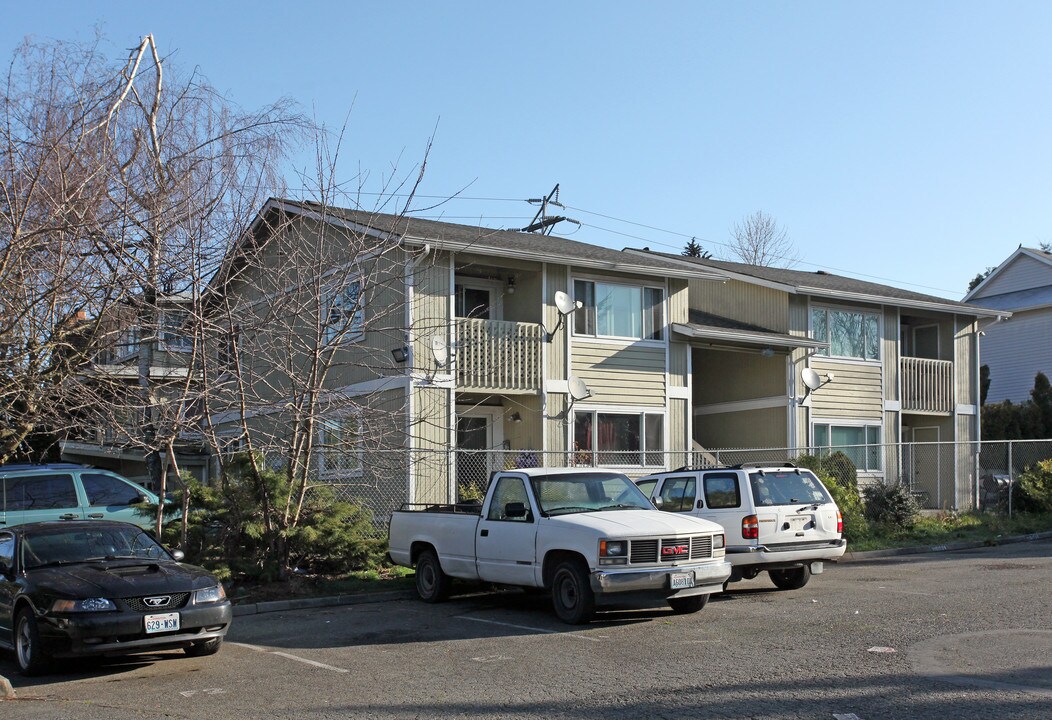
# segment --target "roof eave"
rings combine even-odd
[[[963,315],[973,315],[979,317],[1009,317],[1012,313],[1002,310],[997,310],[975,306],[965,306],[957,304],[899,298],[867,293],[854,293],[841,290],[834,290],[822,288],[799,286],[798,291],[803,294],[833,299],[848,300],[916,309],[921,309],[953,313]]]
[[[673,323],[672,328],[673,332],[692,339],[707,340],[726,343],[776,347],[793,349],[797,348],[818,349],[828,348],[829,343],[810,338],[743,330],[714,328],[710,327],[702,328],[687,324]]]

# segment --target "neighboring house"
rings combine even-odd
[[[305,368],[309,363],[262,350],[284,312],[271,310],[283,297],[312,296],[317,309],[301,303],[303,330],[323,329],[335,362],[324,388],[329,411],[316,436],[316,469],[320,478],[355,487],[382,513],[401,501],[446,502],[471,496],[497,468],[533,465],[604,465],[635,475],[704,460],[706,448],[777,448],[794,455],[813,446],[823,451],[847,446],[864,480],[907,481],[931,507],[964,507],[974,490],[974,456],[963,442],[978,440],[978,330],[997,311],[834,275],[777,269],[632,250],[618,251],[555,237],[271,200],[212,284],[213,297],[232,314],[254,396],[244,405],[250,432],[262,438],[279,431],[298,379],[280,368]],[[305,246],[323,248],[304,255],[327,260],[314,271],[271,277]],[[962,441],[921,457],[901,458],[897,442],[910,441]],[[218,432],[236,433],[241,411],[233,406],[211,419]],[[810,391],[804,385],[805,369],[820,376],[822,387]],[[569,298],[559,311],[557,291]],[[327,275],[340,266],[354,271]]]
[[[192,297],[188,294],[174,293],[163,296],[160,327],[156,339],[149,339],[139,326],[136,313],[130,304],[123,304],[108,315],[100,334],[99,349],[86,372],[117,385],[110,404],[93,418],[91,414],[60,442],[61,459],[112,470],[149,487],[153,485],[146,463],[142,442],[137,439],[141,432],[140,404],[136,397],[140,375],[140,359],[145,343],[150,342],[153,353],[148,377],[163,397],[166,385],[181,388],[188,378],[193,342],[184,329]],[[181,472],[205,483],[209,477],[209,453],[200,432],[188,430],[180,434],[176,447],[176,458]]]
[[[989,367],[991,383],[985,401],[993,403],[1009,400],[1018,403],[1029,400],[1037,372],[1052,373],[1052,304],[1052,254],[1041,250],[1021,246],[964,297],[964,301],[1010,312],[1011,318],[986,328],[982,343],[982,362]]]
[[[824,450],[844,447],[859,469],[860,480],[907,481],[929,507],[967,506],[974,489],[974,452],[967,446],[923,446],[909,457],[902,457],[895,444],[902,442],[974,442],[980,438],[978,407],[979,333],[1003,312],[837,275],[659,254],[666,259],[724,275],[727,283],[691,282],[689,322],[672,325],[673,338],[689,340],[692,348],[694,439],[705,448],[757,447]],[[804,371],[814,371],[822,385],[813,391],[804,383]],[[962,497],[952,497],[955,485]]]

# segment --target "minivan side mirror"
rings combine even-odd
[[[180,562],[185,559],[185,553],[179,549],[175,549],[170,552],[172,556],[175,561]]]

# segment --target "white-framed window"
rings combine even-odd
[[[852,461],[859,472],[881,472],[883,468],[882,431],[879,423],[871,423],[840,424],[829,422],[815,422],[812,426],[812,444],[817,454],[825,454],[840,451],[846,454]]]
[[[644,286],[595,280],[575,279],[574,284],[574,299],[582,303],[582,307],[574,313],[574,335],[581,336],[619,338],[660,341],[664,339],[664,320],[663,311],[664,289],[660,287]]]
[[[595,465],[662,466],[664,462],[664,414],[657,412],[644,412],[593,410],[574,410],[574,464]]]
[[[188,311],[178,310],[168,310],[163,313],[161,317],[159,337],[161,349],[176,352],[188,352],[193,350],[193,338],[186,334],[186,325],[189,315]]]
[[[819,306],[813,306],[811,310],[811,338],[829,343],[829,349],[819,349],[818,354],[831,357],[848,358],[872,361],[880,361],[880,313]]]
[[[361,441],[362,431],[361,419],[354,415],[337,418],[328,418],[318,421],[315,454],[320,479],[335,480],[352,477],[360,477],[362,473]]]
[[[326,315],[324,321],[324,338],[327,343],[358,339],[364,334],[364,298],[361,280],[349,280],[341,286],[331,290],[325,300]]]
[[[129,326],[120,330],[114,355],[116,360],[122,360],[130,357],[139,351],[140,339],[140,334],[138,326]]]

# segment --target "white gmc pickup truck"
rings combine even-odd
[[[720,592],[732,569],[725,559],[723,528],[709,521],[660,512],[624,474],[604,470],[532,468],[495,473],[482,504],[406,506],[392,514],[389,531],[389,552],[394,563],[415,568],[418,595],[427,603],[446,599],[452,579],[549,590],[557,616],[571,625],[589,621],[597,605],[612,601],[665,599],[677,614],[701,611],[711,593]]]

